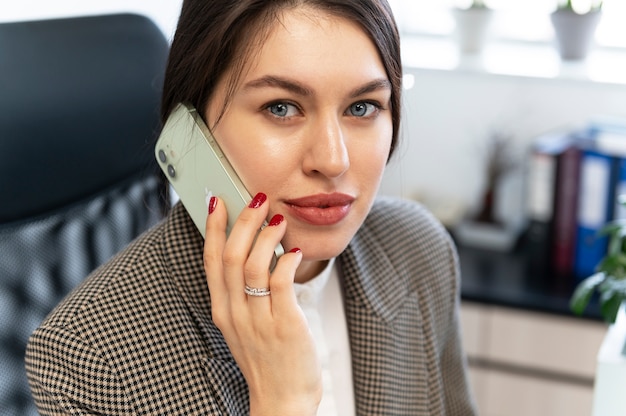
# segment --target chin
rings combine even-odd
[[[324,261],[328,260],[341,254],[345,248],[345,246],[340,250],[331,250],[325,249],[320,251],[312,250],[309,251],[310,255],[307,255],[307,251],[303,249],[303,261]]]
[[[321,238],[310,238],[302,239],[296,238],[294,239],[287,237],[282,241],[286,251],[290,250],[292,248],[297,247],[302,250],[303,260],[308,261],[323,261],[337,256],[343,252],[347,246],[351,238],[340,237],[336,236],[331,233],[326,233],[326,235]]]

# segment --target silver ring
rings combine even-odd
[[[267,296],[271,294],[270,289],[268,288],[257,288],[251,287],[246,284],[244,288],[244,291],[246,295],[259,297]]]

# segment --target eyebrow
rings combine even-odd
[[[313,91],[297,81],[281,77],[268,75],[251,81],[245,84],[244,89],[271,87],[280,88],[302,96],[313,96]],[[370,81],[363,85],[358,87],[350,92],[349,96],[353,98],[372,92],[384,89],[391,90],[392,86],[389,80],[385,78],[381,78]]]
[[[313,92],[307,87],[296,81],[285,78],[275,76],[267,75],[249,82],[244,85],[244,89],[271,87],[280,88],[291,92],[298,95],[307,96],[313,95]]]
[[[392,88],[391,82],[385,78],[376,79],[371,81],[360,87],[352,91],[349,97],[355,98],[364,94],[365,94],[380,90],[391,90]]]

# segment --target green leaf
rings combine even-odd
[[[621,304],[624,298],[615,291],[611,290],[610,291],[604,292],[601,297],[601,313],[605,321],[610,324],[614,323]]]
[[[623,236],[626,231],[626,219],[616,219],[606,223],[606,224],[597,231],[597,235],[601,236],[604,235],[621,235]]]
[[[608,246],[607,252],[607,256],[614,256],[619,254],[622,248],[622,240],[614,235],[611,235]]]
[[[606,277],[599,288],[600,292],[610,291],[616,293],[624,299],[626,299],[626,280],[622,279],[617,279],[610,277]]]
[[[605,273],[599,272],[585,279],[578,284],[570,300],[570,308],[575,315],[582,315],[587,306],[596,287],[604,281],[605,277]]]
[[[607,224],[605,225],[597,231],[598,236],[599,235],[612,235],[618,233],[622,228],[626,227],[626,221],[624,220],[619,220]]]
[[[626,278],[626,254],[621,253],[617,253],[604,257],[598,265],[596,269],[597,272],[603,272],[608,277],[614,278],[616,280],[622,280]]]

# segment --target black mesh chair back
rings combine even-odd
[[[95,268],[104,262],[162,217],[163,207],[160,196],[160,185],[152,148],[159,125],[159,106],[162,82],[169,44],[159,29],[148,18],[130,14],[109,15],[0,24],[0,413],[5,416],[35,414],[24,371],[24,350],[29,335],[59,301]]]

